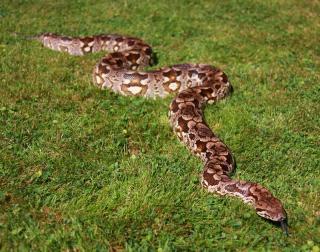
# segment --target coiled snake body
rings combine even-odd
[[[204,120],[202,108],[205,103],[213,103],[225,97],[233,90],[226,75],[219,69],[209,65],[201,64],[182,64],[149,71],[142,71],[144,67],[150,65],[152,60],[152,48],[141,39],[116,35],[100,35],[88,37],[66,37],[50,33],[46,33],[33,37],[39,41],[46,47],[58,51],[63,51],[73,55],[82,55],[103,50],[109,52],[95,67],[93,73],[93,81],[99,88],[112,90],[123,95],[129,95],[149,97],[164,97],[171,93],[177,93],[170,106],[169,115],[170,123],[177,136],[188,148],[191,152],[200,157],[204,164],[204,168],[201,178],[201,185],[209,191],[222,195],[235,196],[252,205],[258,214],[264,218],[280,223],[283,230],[287,233],[287,216],[281,202],[271,194],[269,190],[256,183],[234,180],[229,177],[235,166],[233,157],[229,148],[213,133]]]

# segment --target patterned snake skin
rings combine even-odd
[[[207,103],[213,103],[224,98],[233,90],[226,75],[219,69],[209,65],[201,64],[181,64],[150,71],[142,71],[144,67],[150,65],[152,61],[152,50],[150,46],[140,39],[118,35],[100,35],[89,37],[66,37],[50,33],[33,37],[45,46],[53,50],[66,52],[72,55],[80,55],[100,51],[110,51],[95,67],[93,73],[93,81],[99,88],[112,90],[123,95],[129,95],[149,97],[164,97],[171,93],[177,93],[170,106],[169,115],[170,123],[177,136],[188,148],[191,152],[200,157],[204,164],[204,169],[201,179],[202,186],[210,192],[238,197],[255,208],[257,214],[266,219],[280,223],[283,230],[287,234],[287,216],[281,202],[271,194],[269,190],[256,183],[234,180],[229,177],[235,166],[235,163],[230,150],[212,131],[205,122],[202,110],[203,105]]]

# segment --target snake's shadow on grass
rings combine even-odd
[[[273,221],[268,219],[263,218],[260,216],[258,216],[266,222],[280,229],[282,229],[284,235],[287,237],[289,236],[289,232],[288,228],[291,226],[288,224],[288,217],[285,222],[286,223],[286,227],[284,230],[280,222]]]
[[[157,53],[156,52],[152,52],[152,62],[151,66],[153,66],[158,65],[159,61],[159,58]]]

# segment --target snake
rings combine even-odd
[[[169,107],[169,122],[178,138],[192,153],[200,158],[204,165],[203,171],[200,177],[202,187],[212,193],[240,198],[243,202],[251,205],[259,216],[276,224],[281,227],[284,233],[288,235],[288,218],[282,202],[271,193],[268,189],[257,183],[232,179],[231,176],[235,168],[235,159],[230,149],[210,128],[204,118],[203,110],[205,105],[215,103],[223,99],[232,93],[233,88],[226,74],[220,69],[208,64],[179,64],[152,70],[143,70],[147,67],[154,64],[154,54],[150,45],[140,38],[115,34],[108,34],[80,37],[63,36],[53,33],[42,33],[31,38],[40,42],[43,46],[53,50],[79,56],[101,51],[108,52],[94,67],[92,76],[94,84],[101,89],[108,89],[125,96],[140,96],[148,98],[165,97],[173,93],[175,95]]]

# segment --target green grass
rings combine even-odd
[[[203,1],[132,1],[76,0],[72,1],[2,0],[0,7],[0,71],[0,250],[5,251],[11,250],[88,251],[94,250],[131,251],[197,251],[250,250],[319,251],[320,235],[320,170],[320,127],[320,45],[320,4],[316,1]],[[236,199],[216,197],[201,190],[198,176],[202,169],[201,161],[192,156],[173,134],[167,120],[168,105],[172,97],[161,100],[125,97],[96,89],[91,83],[92,67],[104,53],[82,57],[74,57],[42,48],[37,42],[24,40],[15,34],[33,35],[47,31],[71,35],[86,35],[104,33],[116,33],[134,35],[142,38],[152,45],[159,58],[159,66],[188,62],[209,63],[223,68],[230,78],[235,90],[232,97],[214,106],[208,106],[205,112],[208,123],[231,148],[237,160],[238,168],[234,177],[258,182],[267,187],[283,201],[289,215],[290,235],[287,239],[278,228],[258,217],[251,208]]]

